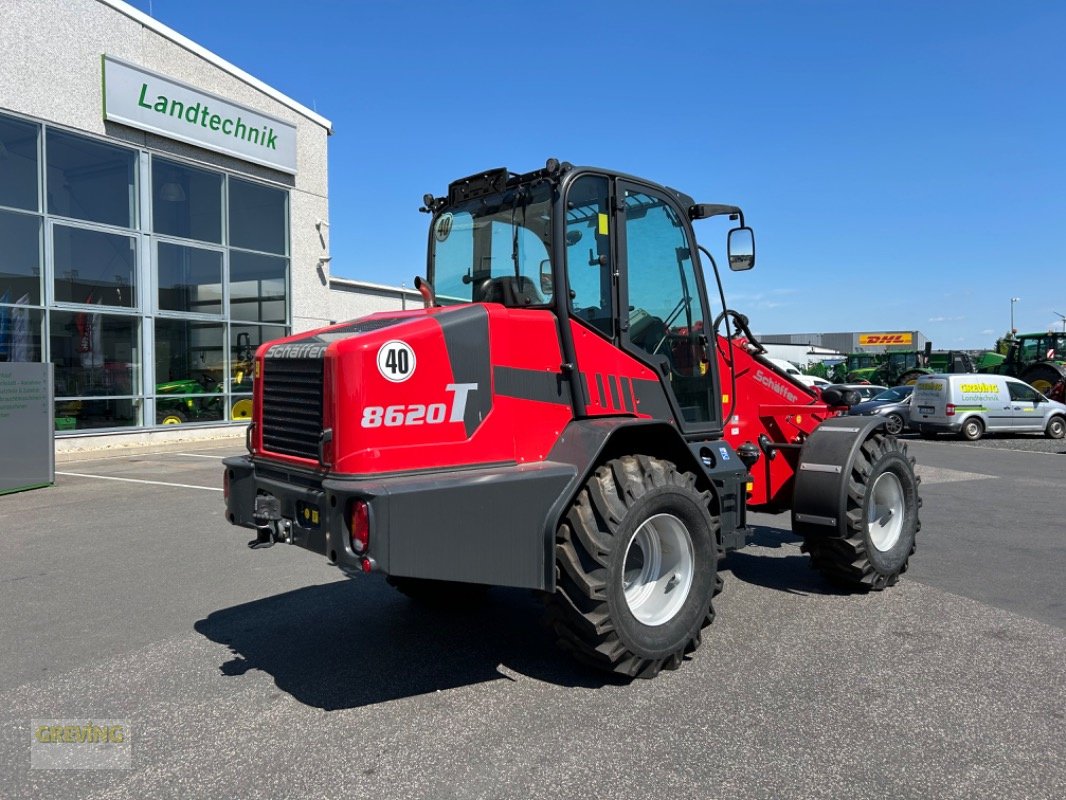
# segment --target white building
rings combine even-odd
[[[249,356],[260,342],[375,310],[390,310],[417,303],[417,292],[329,278],[327,139],[331,122],[120,0],[5,0],[0,5],[0,45],[5,65],[0,74],[0,360],[43,361],[54,364],[57,435],[148,430],[162,424],[225,426],[239,423],[250,411]]]

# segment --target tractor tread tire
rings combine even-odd
[[[917,369],[912,369],[901,374],[897,381],[893,382],[893,385],[912,385],[925,376],[931,373]]]
[[[701,631],[715,619],[712,599],[723,587],[716,563],[725,555],[720,542],[718,518],[712,511],[715,501],[710,491],[699,491],[694,474],[679,471],[674,464],[648,456],[630,455],[608,461],[593,472],[562,520],[556,535],[556,592],[546,596],[547,621],[557,637],[557,644],[579,661],[594,668],[630,678],[652,678],[663,669],[676,669],[701,643]],[[713,579],[700,596],[695,577],[691,595],[676,615],[660,627],[682,625],[683,617],[693,618],[665,651],[649,655],[626,631],[641,627],[635,618],[620,620],[618,600],[612,600],[613,591],[621,598],[621,586],[612,584],[612,563],[617,573],[621,557],[614,551],[627,545],[626,533],[641,522],[642,509],[629,513],[650,496],[667,493],[685,496],[701,512],[708,539],[708,557],[695,565],[696,573],[713,568]],[[702,610],[696,617],[691,615],[692,603],[700,603]]]
[[[1048,395],[1057,382],[1063,378],[1063,373],[1056,367],[1049,363],[1037,363],[1024,370],[1021,379],[1045,395]]]
[[[812,568],[816,569],[831,583],[840,588],[853,591],[879,591],[896,584],[900,575],[907,571],[910,556],[915,552],[915,537],[921,526],[918,512],[922,504],[917,490],[921,480],[914,472],[915,459],[907,454],[907,446],[892,436],[876,433],[863,443],[854,461],[848,481],[846,504],[846,533],[844,537],[807,536],[801,549],[810,555]],[[873,563],[864,529],[864,504],[875,467],[887,456],[896,455],[903,459],[913,477],[914,513],[913,533],[905,523],[899,545],[902,549],[891,568],[883,570]]]

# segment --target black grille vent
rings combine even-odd
[[[271,452],[319,460],[319,443],[323,428],[322,411],[323,359],[285,359],[275,358],[264,361],[262,427],[264,449]]]

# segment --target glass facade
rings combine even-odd
[[[0,361],[45,361],[55,364],[56,431],[103,430],[248,419],[251,412],[251,359],[259,343],[288,334],[290,320],[289,197],[288,190],[0,112]]]

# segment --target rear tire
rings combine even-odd
[[[1054,368],[1046,364],[1037,364],[1025,371],[1023,375],[1024,380],[1044,395],[1048,395],[1054,386],[1063,376]]]
[[[1057,416],[1050,419],[1046,428],[1045,432],[1047,436],[1052,439],[1062,439],[1066,434],[1066,419]]]
[[[612,460],[596,469],[572,504],[558,530],[556,541],[557,588],[547,599],[550,622],[562,646],[581,661],[599,669],[629,677],[653,678],[661,669],[677,669],[686,653],[694,651],[700,644],[700,631],[714,619],[712,597],[722,586],[717,573],[719,521],[709,510],[713,500],[711,493],[698,491],[694,474],[680,472],[673,463],[646,456],[627,456]]]
[[[980,419],[975,417],[969,419],[964,422],[960,430],[960,436],[967,441],[976,441],[980,439],[984,433],[984,426]]]
[[[928,374],[919,370],[912,370],[902,374],[899,379],[897,385],[914,385],[923,377]]]
[[[914,458],[907,455],[907,447],[896,439],[876,433],[863,443],[852,466],[846,501],[846,532],[844,537],[806,536],[802,549],[810,554],[812,567],[818,570],[833,584],[849,590],[878,591],[893,585],[908,567],[909,557],[914,553],[916,534],[920,530],[919,511],[921,501],[918,492],[919,479],[914,473]]]

